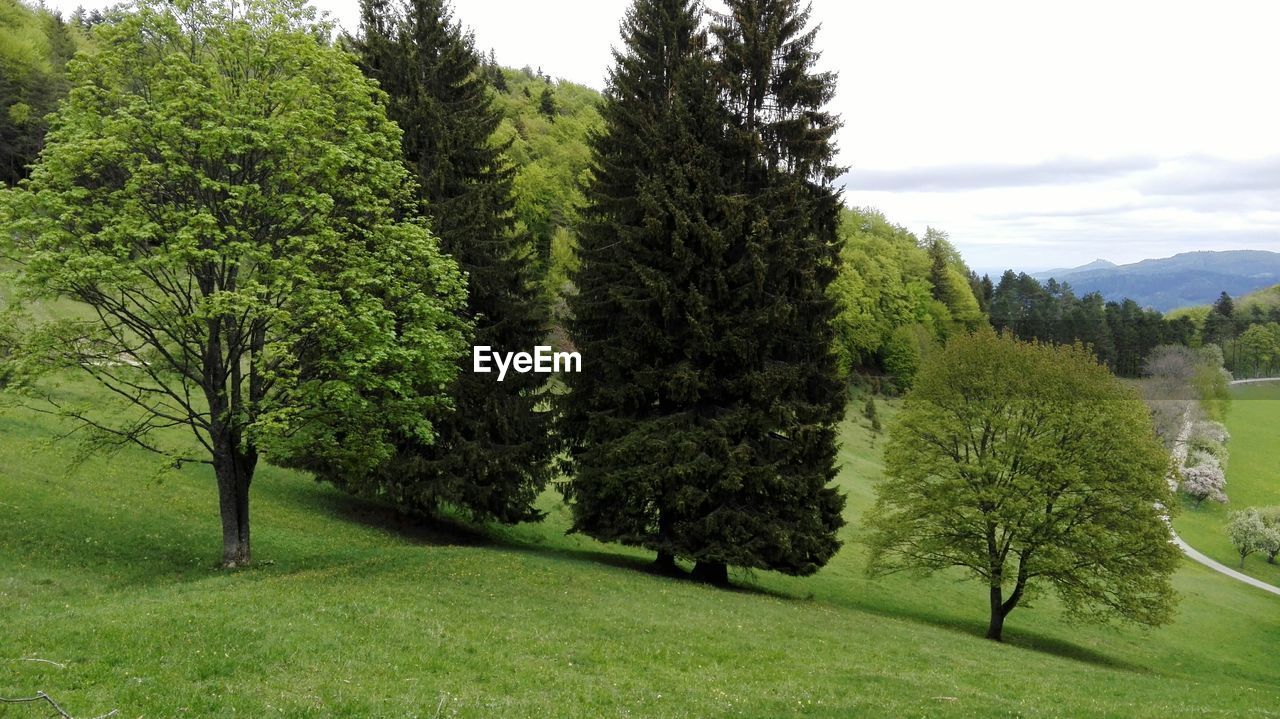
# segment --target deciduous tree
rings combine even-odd
[[[1028,598],[1052,589],[1071,617],[1089,619],[1117,618],[1152,626],[1170,620],[1175,595],[1169,581],[1179,557],[1162,514],[1172,499],[1165,477],[1169,458],[1155,436],[1145,407],[1133,391],[1120,384],[1084,347],[1036,344],[985,331],[956,338],[922,369],[890,433],[884,481],[877,487],[877,500],[870,517],[871,572],[879,574],[908,570],[931,572],[960,566],[987,586],[990,607],[989,638],[1000,640],[1006,616]]]
[[[464,278],[413,213],[413,185],[400,156],[400,130],[385,117],[381,93],[342,52],[326,46],[309,10],[295,0],[173,3],[142,0],[135,11],[102,31],[100,51],[72,63],[73,91],[54,121],[41,161],[6,210],[25,289],[39,297],[68,297],[86,305],[85,314],[43,324],[26,339],[29,363],[76,368],[102,385],[124,406],[76,406],[50,394],[60,412],[86,425],[104,445],[135,445],[164,452],[175,461],[212,464],[218,488],[226,567],[250,561],[249,490],[259,460],[296,462],[301,457],[354,471],[386,461],[396,437],[434,438],[429,420],[445,400],[439,390],[454,377],[466,329],[456,313],[465,299]],[[199,449],[171,442],[173,426],[194,432]]]

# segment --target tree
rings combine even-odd
[[[1219,461],[1214,455],[1201,451],[1195,451],[1190,454],[1188,465],[1181,470],[1182,478],[1180,489],[1194,499],[1197,507],[1206,499],[1225,504],[1229,499],[1224,490],[1226,482],[1225,473]]]
[[[563,491],[573,513],[573,529],[603,541],[622,542],[656,551],[660,568],[673,570],[677,556],[697,557],[701,550],[683,537],[689,507],[699,503],[704,486],[723,473],[732,442],[720,424],[719,354],[723,351],[718,323],[724,311],[724,240],[714,221],[722,204],[721,153],[716,144],[724,123],[713,84],[699,4],[688,0],[636,0],[622,23],[623,45],[616,53],[601,107],[604,128],[591,139],[593,163],[580,239],[580,265],[572,277],[580,292],[569,297],[569,335],[587,361],[582,372],[564,377],[568,392],[559,398],[559,429],[568,449],[567,472],[572,478]]]
[[[569,390],[562,403],[562,431],[569,444],[573,480],[565,492],[574,513],[574,529],[598,538],[649,547],[668,568],[677,558],[694,559],[696,577],[725,584],[728,565],[810,574],[835,553],[843,498],[827,485],[834,475],[834,423],[844,404],[830,349],[831,306],[824,293],[834,269],[834,221],[838,205],[826,184],[836,174],[823,165],[833,127],[791,119],[794,112],[822,121],[826,116],[805,104],[829,97],[826,79],[810,94],[798,99],[791,88],[770,87],[765,97],[740,98],[726,83],[716,88],[699,4],[682,0],[637,0],[623,23],[624,49],[617,54],[602,110],[606,128],[593,141],[595,168],[589,192],[570,328],[573,340],[592,363],[566,379]],[[774,14],[762,49],[771,56],[788,46],[788,78],[809,78],[811,33],[794,40],[804,22]],[[744,130],[730,109],[751,105],[754,118],[767,99],[774,125]],[[736,26],[722,26],[721,44],[745,57]],[[724,138],[726,125],[735,128],[731,146]]]
[[[1280,552],[1280,507],[1263,507],[1258,510],[1266,531],[1263,538],[1262,549],[1267,555],[1267,561],[1271,564],[1276,564],[1276,559]]]
[[[105,387],[122,406],[76,406],[49,394],[58,412],[84,424],[102,446],[135,445],[167,454],[174,463],[212,464],[219,492],[225,567],[250,561],[249,490],[259,459],[293,463],[303,456],[353,472],[385,461],[397,436],[433,437],[429,418],[446,400],[437,390],[453,379],[466,328],[455,312],[466,298],[463,277],[412,212],[413,186],[400,157],[400,132],[385,116],[377,89],[342,52],[320,44],[311,12],[300,1],[194,2],[180,6],[154,0],[102,30],[100,52],[73,65],[74,90],[53,123],[41,161],[6,211],[26,290],[37,296],[70,298],[87,305],[87,315],[45,322],[25,340],[30,363],[75,368]],[[193,431],[200,449],[172,445],[167,428]]]
[[[539,109],[542,114],[549,119],[554,121],[557,114],[557,108],[553,91],[549,83],[543,89],[539,97]]]
[[[412,0],[396,10],[384,0],[364,0],[361,38],[352,42],[365,72],[389,94],[388,116],[404,129],[404,157],[416,174],[421,195],[442,249],[455,259],[469,280],[466,314],[475,326],[474,344],[509,351],[530,350],[545,338],[547,310],[536,273],[538,266],[528,234],[515,230],[513,214],[513,173],[503,157],[506,146],[493,138],[503,118],[490,99],[482,58],[443,0]],[[431,513],[448,503],[476,518],[512,522],[541,518],[533,504],[548,482],[553,445],[549,432],[549,413],[538,410],[544,395],[546,375],[512,374],[499,383],[493,375],[470,372],[470,357],[462,357],[458,376],[448,390],[455,410],[434,419],[438,435],[431,443],[403,437],[395,458],[369,477],[333,477],[355,490],[388,496],[408,510]]]
[[[724,580],[727,564],[806,575],[819,569],[838,549],[844,497],[829,484],[836,475],[835,425],[843,415],[844,397],[832,350],[835,305],[827,293],[839,267],[837,234],[841,201],[833,183],[844,170],[834,164],[839,119],[825,107],[835,94],[835,74],[817,71],[816,28],[798,0],[728,0],[724,13],[714,16],[711,31],[715,41],[715,72],[728,121],[725,135],[727,199],[724,218],[726,287],[716,369],[722,383],[712,406],[731,441],[724,471],[706,488],[684,541],[700,550],[695,571],[717,582]]]
[[[1083,346],[1050,346],[981,331],[954,339],[923,367],[890,433],[885,472],[870,519],[871,572],[876,575],[907,570],[931,572],[959,566],[983,581],[989,590],[990,617],[987,638],[1001,640],[1005,618],[1025,599],[1052,588],[1072,618],[1103,620],[1113,618],[1154,626],[1168,621],[1176,598],[1168,579],[1179,561],[1162,514],[1173,498],[1165,481],[1167,459],[1139,397],[1109,374]]]
[[[1256,508],[1249,508],[1243,511],[1231,512],[1228,517],[1226,532],[1240,558],[1240,568],[1244,568],[1245,560],[1249,555],[1259,551],[1266,551],[1270,542],[1269,529],[1264,522],[1261,514]]]

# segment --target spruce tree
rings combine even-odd
[[[624,46],[617,52],[601,110],[604,129],[592,139],[593,171],[580,236],[580,267],[573,277],[580,292],[570,298],[570,334],[584,358],[583,372],[565,377],[569,391],[561,400],[561,434],[567,443],[572,481],[564,490],[573,512],[573,529],[599,539],[646,547],[659,553],[659,565],[671,569],[677,556],[696,557],[696,548],[680,541],[686,506],[695,504],[697,489],[722,471],[725,453],[721,430],[715,425],[719,316],[723,303],[723,241],[716,224],[723,193],[719,142],[725,126],[712,79],[700,4],[687,0],[636,0],[622,23]]]
[[[430,223],[442,246],[468,275],[468,315],[475,325],[474,343],[503,351],[530,350],[544,339],[545,304],[538,291],[529,241],[514,230],[511,170],[492,137],[502,118],[490,100],[483,60],[444,0],[411,0],[403,4],[379,0],[362,0],[362,36],[351,42],[367,75],[377,80],[389,96],[388,116],[404,130],[403,149],[406,161],[416,173]],[[500,383],[494,374],[472,373],[469,354],[450,391],[455,411],[433,419],[438,431],[434,443],[404,437],[398,454],[375,477],[346,482],[356,489],[388,496],[405,508],[429,513],[449,504],[476,518],[512,522],[541,518],[533,503],[547,483],[553,446],[549,432],[549,413],[539,411],[546,375],[511,373]]]
[[[569,442],[574,478],[567,492],[574,514],[574,528],[602,540],[645,546],[658,552],[660,564],[670,566],[676,558],[693,559],[697,577],[725,584],[728,565],[808,575],[836,552],[844,498],[828,485],[835,474],[835,424],[843,410],[843,394],[831,348],[834,305],[825,292],[836,272],[839,199],[832,189],[835,119],[821,109],[831,96],[833,76],[813,73],[813,33],[803,31],[807,16],[792,4],[744,3],[718,24],[721,58],[708,57],[698,4],[679,0],[637,0],[624,22],[624,49],[618,54],[602,111],[606,129],[594,140],[595,162],[570,329],[587,362],[584,374],[569,378],[561,428]]]
[[[837,473],[835,425],[843,414],[844,397],[832,349],[835,306],[826,289],[836,276],[839,258],[837,232],[841,199],[832,184],[843,170],[834,164],[839,120],[824,108],[834,95],[835,74],[816,71],[815,28],[809,28],[809,10],[794,0],[731,0],[713,22],[721,100],[728,113],[726,133],[729,202],[726,219],[726,281],[731,294],[719,335],[717,423],[726,442],[730,464],[699,494],[699,506],[680,539],[697,550],[695,573],[713,582],[726,581],[726,566],[761,568],[802,575],[817,571],[839,548],[836,532],[843,523],[844,496],[828,485]]]

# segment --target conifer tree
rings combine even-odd
[[[695,573],[718,583],[726,580],[726,565],[776,570],[801,576],[818,570],[840,546],[835,534],[842,523],[843,495],[828,485],[836,473],[835,424],[842,415],[845,401],[832,350],[834,305],[826,290],[837,274],[840,199],[832,184],[843,170],[835,165],[834,135],[841,123],[824,106],[834,97],[835,74],[817,71],[816,27],[809,27],[809,9],[795,0],[729,0],[713,22],[721,100],[728,113],[727,150],[726,282],[732,293],[719,336],[717,424],[727,444],[730,464],[699,497],[700,507],[682,535],[682,542],[697,549]]]
[[[830,138],[838,123],[820,108],[830,97],[832,76],[811,74],[813,34],[802,32],[806,17],[789,4],[746,32],[753,39],[764,30],[766,46],[741,47],[741,25],[721,26],[725,56],[719,64],[709,52],[699,4],[685,0],[636,0],[623,25],[624,41],[601,109],[606,128],[593,142],[595,161],[570,331],[587,361],[584,374],[569,377],[562,415],[574,478],[566,493],[574,512],[574,529],[600,539],[649,547],[668,568],[678,558],[696,561],[695,576],[725,584],[728,565],[811,574],[837,550],[843,497],[827,485],[834,475],[834,424],[844,407],[831,349],[833,305],[825,290],[835,275],[838,199],[829,185],[836,175]],[[755,63],[755,52],[783,61]]]
[[[352,42],[364,69],[389,95],[388,115],[404,129],[403,151],[407,162],[416,172],[430,222],[443,247],[468,275],[468,316],[475,324],[474,343],[503,351],[530,350],[544,338],[545,303],[538,291],[529,241],[515,232],[512,214],[512,174],[492,136],[502,118],[490,99],[482,58],[444,0],[410,0],[402,5],[384,0],[362,0],[362,36]],[[395,458],[371,479],[334,478],[356,490],[386,495],[408,509],[432,513],[443,504],[459,507],[475,518],[512,522],[541,518],[533,503],[546,484],[552,447],[548,413],[538,410],[546,375],[510,373],[499,383],[493,374],[472,373],[468,356],[450,391],[456,410],[435,420],[439,437],[431,446],[406,438]]]
[[[568,445],[572,481],[565,492],[574,513],[573,529],[602,540],[647,547],[659,553],[659,564],[670,570],[676,556],[695,557],[696,548],[682,542],[679,529],[700,487],[724,469],[723,431],[715,425],[719,316],[723,303],[723,241],[715,223],[723,176],[718,145],[724,123],[712,80],[700,5],[690,0],[636,0],[623,22],[624,47],[617,53],[601,110],[605,129],[592,140],[594,165],[580,238],[581,265],[574,278],[580,292],[570,299],[570,334],[585,360],[582,373],[565,377],[570,391],[561,399],[561,433]]]

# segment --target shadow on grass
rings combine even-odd
[[[445,513],[432,517],[408,514],[383,501],[348,494],[330,487],[319,489],[314,485],[297,481],[276,482],[269,491],[275,499],[369,529],[390,534],[414,545],[488,548],[544,557],[561,561],[566,560],[610,567],[700,586],[711,586],[692,577],[688,567],[664,568],[655,564],[653,558],[611,551],[602,543],[599,549],[546,544],[538,538],[520,537],[503,525],[471,523],[458,514]],[[754,585],[748,581],[719,587],[723,592],[770,596],[782,599],[794,599],[791,595]],[[744,578],[750,580],[755,575],[748,573]]]
[[[822,603],[925,626],[969,637],[984,642],[990,642],[986,637],[987,628],[986,619],[972,618],[945,617],[909,606],[892,606],[877,602],[871,596],[849,593],[836,598],[810,595],[803,600]],[[1120,659],[1049,634],[1006,624],[1001,645],[1033,651],[1095,666],[1138,674],[1154,674],[1150,667]],[[766,594],[801,601],[800,597],[783,592],[764,590]]]

